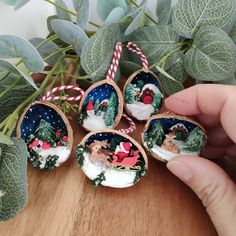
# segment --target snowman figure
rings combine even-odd
[[[114,154],[116,157],[117,155],[118,160],[116,161],[121,162],[125,159],[124,158],[131,156],[129,155],[131,150],[132,144],[133,143],[127,142],[121,142],[120,145],[117,146],[115,151]]]

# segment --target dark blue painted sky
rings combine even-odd
[[[95,141],[95,140],[98,141],[108,141],[108,144],[114,137],[117,142],[117,143],[124,142],[129,142],[131,141],[122,136],[115,133],[109,132],[105,132],[103,133],[97,133],[94,135],[90,136],[88,140],[87,140],[85,144],[88,145],[89,145]],[[133,144],[132,149],[133,147],[136,151],[138,148]]]
[[[163,92],[159,83],[158,84],[158,80],[150,73],[147,73],[142,71],[136,75],[131,82],[131,84],[138,84],[136,83],[140,80],[143,80],[145,84],[146,84],[150,83],[155,85],[155,86],[159,88],[159,89],[163,94]]]
[[[192,122],[186,121],[185,121],[173,118],[160,118],[162,119],[158,119],[159,120],[161,121],[161,124],[163,128],[165,133],[169,133],[169,129],[174,125],[178,123],[183,123],[188,130],[190,132],[197,127],[196,125],[191,123]],[[154,123],[157,122],[157,119],[154,119],[155,120],[152,120],[149,127],[148,132],[150,131]]]
[[[90,91],[85,100],[83,106],[84,109],[90,99],[93,97],[94,99],[94,103],[98,98],[100,102],[104,100],[105,99],[109,99],[111,96],[112,92],[115,92],[117,95],[116,91],[112,85],[108,84],[104,84],[102,85],[97,87],[91,91]]]
[[[23,120],[20,128],[21,130],[21,135],[24,140],[28,140],[27,139],[30,134],[34,134],[39,124],[41,119],[43,119],[50,123],[56,130],[65,130],[66,126],[63,120],[59,114],[53,109],[43,104],[35,104],[31,106],[31,107],[27,112]]]

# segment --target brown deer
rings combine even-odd
[[[178,154],[180,153],[180,149],[172,142],[176,137],[177,136],[172,134],[169,134],[165,135],[166,138],[163,143],[161,147],[162,148],[173,153]]]
[[[95,141],[89,145],[88,146],[91,152],[91,154],[89,158],[92,163],[97,162],[99,162],[103,164],[108,167],[112,166],[111,165],[111,163],[107,160],[110,158],[108,149],[107,151],[106,149],[109,147],[109,144],[105,142],[97,141]]]

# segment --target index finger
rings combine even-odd
[[[232,86],[218,85],[197,85],[192,87],[175,94],[166,99],[165,104],[168,109],[178,114],[191,116],[192,115],[203,115],[209,117],[218,117],[222,125],[226,132],[232,140],[236,143],[236,87]]]

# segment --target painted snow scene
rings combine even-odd
[[[30,155],[28,159],[29,163],[34,167],[48,171],[52,170],[59,166],[66,161],[69,157],[71,152],[72,144],[72,133],[71,127],[68,128],[68,124],[66,124],[62,117],[63,113],[59,115],[58,110],[54,110],[54,105],[48,105],[41,103],[36,103],[31,106],[26,112],[23,117],[20,126],[20,136],[24,139],[27,144],[29,153]],[[70,134],[68,133],[70,129]]]
[[[122,134],[117,131],[108,130],[106,131],[97,133],[93,133],[86,136],[84,140],[77,148],[77,160],[81,168],[85,174],[92,182],[93,186],[97,187],[100,186],[107,186],[117,188],[124,188],[129,187],[133,185],[137,182],[146,174],[147,164],[147,158],[145,152],[141,146],[128,136]]]
[[[164,95],[162,90],[161,85],[158,79],[153,73],[149,72],[140,71],[130,78],[127,83],[125,87],[124,93],[125,103],[126,103],[125,107],[128,114],[140,121],[147,120],[153,115],[159,113],[163,103]]]
[[[120,104],[121,102],[119,97],[117,91],[113,85],[106,83],[101,84],[101,85],[94,88],[84,95],[84,99],[81,104],[80,110],[78,115],[79,119],[79,123],[88,131],[95,131],[108,128],[114,128],[120,120],[122,113],[118,112],[120,108],[124,104]]]
[[[207,138],[204,129],[199,125],[195,122],[188,118],[183,118],[173,115],[157,115],[147,124],[146,129],[143,134],[143,143],[146,149],[151,153],[154,158],[164,161],[168,161],[177,156],[181,155],[196,156],[200,155],[206,143]]]

